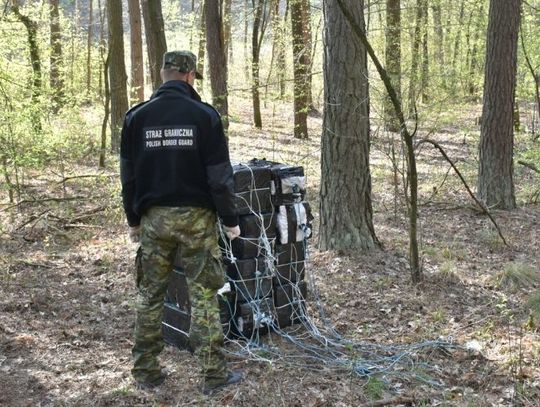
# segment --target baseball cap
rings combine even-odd
[[[172,51],[164,53],[163,58],[163,69],[176,69],[180,72],[187,73],[195,70],[197,79],[203,79],[203,77],[197,70],[197,58],[192,52],[184,50],[179,51]]]

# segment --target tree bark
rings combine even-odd
[[[232,57],[233,53],[232,40],[231,22],[232,0],[223,0],[222,11],[223,20],[224,28],[223,26],[224,36],[224,43],[225,55],[228,66],[232,61]]]
[[[396,91],[397,96],[401,99],[401,0],[386,0],[386,71],[391,79],[392,85]],[[384,108],[385,114],[385,128],[390,131],[398,132],[400,127],[396,114],[389,96],[386,96]]]
[[[197,62],[197,71],[203,74],[205,69],[205,62],[206,40],[206,35],[205,12],[205,8],[204,4],[206,0],[201,0],[201,8],[202,12],[200,16],[200,21],[199,40]],[[201,92],[202,92],[204,84],[204,80],[197,80],[198,86]]]
[[[313,43],[312,39],[311,18],[310,0],[300,0],[301,4],[303,39],[306,56],[305,62],[306,66],[306,70],[305,77],[306,85],[305,85],[307,96],[308,113],[316,113],[317,111],[313,105],[312,88],[312,54]]]
[[[458,82],[457,62],[459,57],[461,44],[461,28],[463,27],[463,23],[465,14],[465,7],[464,9],[465,0],[462,0],[460,4],[460,8],[457,27],[458,27],[454,44],[453,55],[451,63],[451,67],[450,76],[452,79],[450,87],[451,93],[454,94],[456,93],[456,86]]]
[[[253,3],[254,9],[254,16],[252,36],[252,90],[253,112],[253,120],[255,128],[262,128],[262,120],[260,106],[260,91],[259,93],[260,79],[259,75],[260,71],[259,62],[260,50],[264,33],[263,14],[265,6],[265,0],[257,0]]]
[[[221,114],[224,128],[228,129],[228,108],[227,67],[223,36],[223,24],[219,9],[219,3],[216,1],[205,1],[204,9],[206,25],[206,41],[211,84],[213,105],[218,111]]]
[[[414,33],[411,46],[411,68],[408,92],[408,109],[409,115],[413,115],[415,110],[416,103],[418,95],[418,78],[420,50],[421,39],[422,15],[422,0],[416,0],[415,5],[415,12],[416,10],[414,29]]]
[[[249,55],[248,50],[248,31],[249,21],[248,16],[250,12],[249,0],[245,0],[244,7],[244,33],[243,37],[244,57],[245,62],[244,66],[245,78],[247,84],[250,78],[250,65],[248,55]]]
[[[147,48],[149,68],[153,87],[154,91],[162,84],[160,73],[163,55],[167,49],[162,12],[161,0],[142,0],[142,12],[144,21],[145,33]]]
[[[20,13],[18,1],[13,0],[11,8],[12,11],[20,22],[25,26],[27,32],[27,36],[30,54],[30,61],[33,73],[32,80],[32,102],[36,103],[41,95],[42,89],[42,68],[39,49],[37,41],[37,23],[29,18],[29,17]]]
[[[483,107],[480,140],[480,155],[478,185],[478,195],[488,207],[494,207],[502,209],[513,209],[516,205],[515,200],[513,178],[513,119],[517,61],[517,41],[519,29],[521,0],[491,0],[490,4],[487,37]]]
[[[421,97],[422,103],[427,103],[429,96],[428,88],[429,82],[429,64],[428,41],[428,0],[421,0],[420,9],[421,7],[421,32],[422,54],[422,66],[420,82],[421,86]]]
[[[88,16],[87,43],[86,73],[86,88],[87,98],[89,101],[92,87],[92,48],[93,26],[93,0],[89,0],[88,5]]]
[[[413,142],[414,134],[409,132],[403,112],[402,102],[398,97],[389,77],[376,55],[366,35],[365,30],[357,21],[354,16],[344,4],[344,0],[336,0],[341,11],[352,28],[355,35],[366,49],[382,80],[389,95],[400,123],[401,136],[406,146],[407,156],[407,172],[409,183],[410,198],[409,202],[409,249],[410,253],[409,262],[411,270],[412,281],[416,284],[422,281],[423,276],[419,261],[419,254],[417,236],[417,221],[418,217],[417,206],[417,201],[418,183],[415,154]]]
[[[101,0],[98,0],[98,6],[100,27],[99,38],[99,52],[101,64],[101,69],[99,70],[98,87],[99,97],[103,98],[105,91],[104,77],[106,74],[106,69],[109,69],[104,67],[105,59],[106,61],[107,45],[105,36],[105,32],[106,28],[105,26],[106,12],[106,2],[103,8]]]
[[[474,96],[478,91],[477,79],[479,75],[481,70],[481,66],[479,66],[479,53],[478,51],[481,34],[484,32],[479,20],[484,18],[484,8],[483,4],[480,4],[480,8],[477,16],[476,17],[476,23],[474,26],[474,31],[472,39],[472,44],[469,68],[468,83],[468,91],[469,95]]]
[[[127,87],[126,88],[127,78],[124,57],[123,26],[122,23],[122,2],[115,0],[107,0],[107,7],[108,32],[109,44],[109,76],[111,99],[111,151],[115,153],[119,152],[121,127],[122,127],[124,115],[128,108]]]
[[[434,39],[434,58],[436,62],[440,78],[440,82],[443,88],[446,89],[446,77],[445,73],[446,69],[445,63],[444,42],[444,34],[443,30],[442,21],[441,0],[433,0],[432,3],[433,20],[435,36]]]
[[[311,49],[307,49],[305,41],[306,37],[305,32],[306,23],[304,19],[306,15],[304,10],[303,0],[290,0],[293,53],[294,91],[294,137],[302,139],[308,138],[307,118],[309,109],[309,98],[310,92],[308,88],[309,84],[307,80],[307,76],[309,72],[310,56]]]
[[[377,242],[373,226],[371,196],[371,179],[369,165],[370,137],[369,120],[369,90],[366,48],[354,39],[354,34],[346,21],[335,0],[328,0],[323,3],[325,25],[324,48],[324,81],[325,103],[321,149],[321,181],[320,236],[319,245],[322,250],[352,250],[373,248]],[[364,27],[363,0],[343,0],[346,7]]]
[[[130,22],[131,62],[131,98],[132,102],[137,103],[144,101],[144,70],[143,57],[142,34],[141,12],[140,7],[139,0],[128,0],[129,18]]]
[[[62,106],[64,94],[64,83],[62,69],[62,45],[61,30],[59,18],[59,0],[50,0],[49,4],[50,8],[50,44],[51,48],[50,63],[50,85],[52,93],[53,111],[57,111]]]

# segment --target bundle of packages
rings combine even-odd
[[[306,186],[304,171],[302,167],[255,159],[248,162],[233,165],[236,201],[241,235],[232,241],[222,237],[220,243],[224,256],[224,264],[230,289],[219,295],[220,314],[225,334],[229,337],[251,338],[255,334],[266,333],[270,328],[279,329],[300,322],[305,314],[305,301],[308,286],[304,282],[307,240],[311,235],[311,222],[313,218],[309,205],[305,202]],[[163,332],[165,341],[181,348],[188,348],[189,316],[189,297],[186,283],[180,267],[176,267],[171,276],[164,313]]]

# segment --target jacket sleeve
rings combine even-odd
[[[133,141],[130,137],[129,122],[130,122],[129,117],[127,114],[122,127],[120,153],[120,175],[122,187],[122,197],[123,205],[127,220],[129,226],[138,226],[140,223],[140,216],[133,211],[135,195],[135,176],[132,145]]]
[[[207,180],[212,198],[218,214],[225,226],[234,226],[238,225],[238,218],[235,201],[233,171],[230,161],[228,148],[221,121],[217,115],[211,123],[211,130],[206,140],[202,149],[203,160],[206,170],[207,176]]]

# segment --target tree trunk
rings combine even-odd
[[[86,87],[87,99],[90,100],[91,91],[92,85],[92,48],[93,26],[93,0],[89,0],[88,5],[88,16],[87,43],[86,73]]]
[[[99,97],[103,98],[105,91],[105,86],[104,82],[105,70],[104,65],[106,57],[107,47],[105,36],[105,19],[106,11],[102,5],[101,0],[98,0],[98,5],[100,25],[99,40],[99,52],[101,64],[102,69],[99,70],[98,87]],[[106,2],[105,7],[106,9]]]
[[[311,54],[313,46],[312,42],[311,17],[310,0],[300,0],[301,4],[301,10],[302,16],[301,20],[303,25],[302,29],[303,35],[303,39],[306,56],[305,62],[306,66],[305,80],[306,82],[305,86],[308,109],[308,113],[316,113],[317,111],[313,105],[312,88],[312,54]]]
[[[50,63],[50,85],[52,93],[53,111],[58,111],[62,104],[64,93],[64,83],[62,71],[62,51],[61,30],[59,18],[59,0],[50,0],[50,44],[51,48]]]
[[[421,85],[421,97],[422,103],[427,103],[428,101],[429,66],[428,41],[428,0],[421,0],[420,8],[422,13],[421,18],[421,32],[422,54],[422,66],[420,83]]]
[[[205,1],[204,10],[206,21],[206,39],[209,69],[213,104],[222,117],[224,129],[228,129],[228,100],[227,77],[227,68],[223,36],[223,25],[219,9],[219,3],[216,1]]]
[[[369,120],[369,90],[366,49],[355,37],[338,6],[336,0],[328,0],[323,3],[323,9],[325,21],[324,53],[324,80],[325,102],[321,148],[321,179],[320,236],[319,245],[322,250],[352,250],[373,248],[377,242],[374,231],[372,219],[371,190],[371,180],[369,164],[370,137]],[[347,0],[343,2],[347,8],[364,27],[363,0]]]
[[[245,0],[244,7],[244,33],[243,37],[244,57],[244,65],[245,79],[246,83],[249,82],[250,76],[250,65],[248,55],[249,55],[248,50],[248,31],[249,21],[248,16],[250,12],[249,0]]]
[[[232,0],[221,0],[224,2],[222,6],[222,12],[223,20],[224,28],[223,26],[224,36],[224,44],[225,56],[228,67],[232,63],[231,59],[233,51],[232,43],[231,30],[231,20]]]
[[[420,265],[417,235],[417,221],[418,219],[417,204],[418,182],[415,152],[413,141],[414,133],[410,133],[406,124],[401,101],[398,97],[395,90],[392,85],[391,80],[380,62],[367,38],[365,31],[344,4],[344,0],[336,0],[341,11],[352,28],[355,35],[364,46],[377,70],[392,101],[395,111],[400,123],[401,136],[406,146],[407,158],[407,172],[409,184],[410,200],[408,201],[409,217],[409,252],[410,256],[409,261],[411,272],[412,282],[416,284],[422,281],[423,277]]]
[[[124,116],[128,108],[127,88],[126,87],[127,78],[124,57],[123,27],[122,22],[122,2],[114,0],[107,0],[107,7],[108,30],[109,42],[109,53],[110,57],[109,64],[109,77],[111,97],[111,151],[115,153],[119,152],[121,127],[122,127]]]
[[[472,42],[472,46],[470,60],[468,80],[468,91],[469,95],[473,96],[477,94],[478,90],[477,81],[478,75],[480,74],[481,68],[479,65],[479,58],[478,51],[481,34],[484,32],[480,21],[484,16],[484,9],[483,4],[481,4],[474,28],[474,32]]]
[[[391,79],[392,85],[396,91],[397,96],[401,99],[401,8],[401,0],[386,0],[386,71]],[[392,102],[388,96],[385,96],[384,115],[385,128],[390,131],[398,132],[400,127]]]
[[[130,25],[131,59],[131,98],[132,102],[137,103],[144,101],[144,70],[143,57],[142,34],[141,13],[139,0],[128,0],[128,5]]]
[[[161,80],[160,73],[163,55],[167,49],[162,12],[161,0],[142,0],[142,11],[144,22],[149,68],[154,91],[161,85]]]
[[[285,88],[286,84],[284,76],[282,73],[286,71],[285,39],[285,24],[287,16],[287,9],[282,17],[280,13],[280,6],[281,0],[272,0],[272,29],[273,33],[272,48],[272,60],[275,64],[276,79],[279,91],[280,98],[283,99],[285,95]]]
[[[418,86],[419,52],[421,41],[422,13],[422,8],[421,4],[422,0],[416,0],[415,7],[416,14],[415,17],[414,34],[411,46],[411,68],[408,93],[408,109],[409,115],[413,115],[415,110],[416,102],[418,94]]]
[[[521,0],[491,0],[490,4],[487,37],[483,109],[482,116],[480,143],[480,155],[478,185],[478,195],[488,207],[494,207],[504,209],[513,209],[516,205],[515,200],[513,178],[513,125],[514,97],[516,82],[517,52],[517,42],[520,20],[520,12]]]
[[[206,39],[206,33],[205,26],[206,28],[205,19],[205,8],[204,4],[206,0],[201,0],[201,8],[202,12],[200,16],[200,20],[199,43],[198,48],[197,67],[197,71],[203,74],[205,67],[205,61]],[[202,93],[204,82],[203,80],[197,80],[198,86]]]
[[[42,72],[40,55],[37,40],[37,23],[29,18],[29,17],[20,13],[19,6],[17,1],[13,1],[11,8],[12,12],[16,15],[17,19],[25,26],[27,32],[27,36],[30,54],[30,61],[33,73],[32,80],[32,102],[36,103],[41,95],[42,79]]]
[[[450,75],[451,81],[450,89],[452,94],[455,94],[456,90],[456,86],[458,82],[457,62],[459,57],[461,40],[461,28],[463,27],[464,15],[465,17],[464,9],[464,5],[465,1],[462,0],[460,6],[459,16],[457,25],[458,29],[456,35],[454,46]]]
[[[98,164],[99,168],[105,168],[106,152],[106,132],[110,111],[110,105],[111,97],[109,83],[109,76],[108,74],[109,70],[110,52],[110,48],[106,56],[102,55],[103,61],[104,94],[104,116],[102,121],[101,132],[101,138],[99,160]]]
[[[443,88],[446,89],[446,73],[444,46],[444,36],[442,23],[441,0],[433,0],[432,3],[433,21],[435,34],[434,43],[434,58],[437,64],[436,68],[439,73],[440,78],[440,82]]]
[[[259,65],[260,48],[262,43],[263,32],[262,23],[262,17],[265,0],[258,0],[253,4],[254,8],[254,16],[252,38],[252,89],[253,111],[253,116],[254,126],[257,128],[262,128],[262,120],[260,106],[260,98],[259,89],[260,81],[259,74],[260,70]]]
[[[309,108],[309,98],[310,92],[308,88],[309,82],[306,80],[309,69],[310,59],[309,57],[311,50],[306,48],[305,38],[305,28],[306,24],[304,20],[305,16],[303,0],[290,0],[291,17],[293,52],[294,90],[294,137],[303,139],[308,138],[307,119]]]

